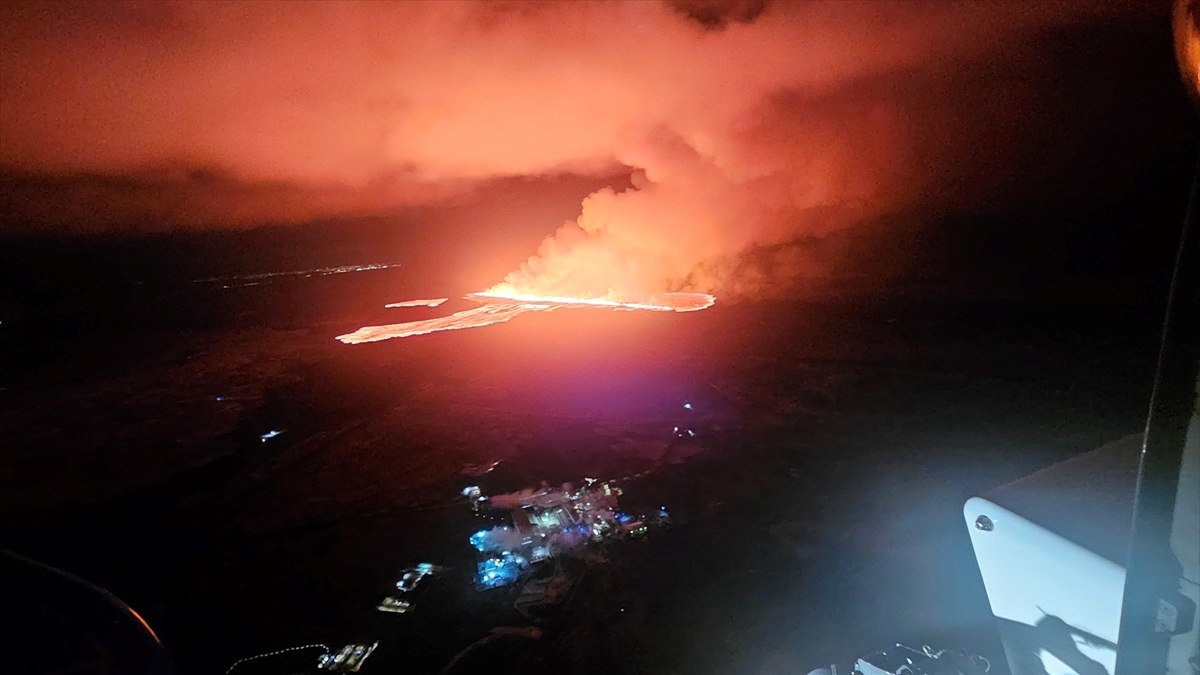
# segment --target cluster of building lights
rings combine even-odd
[[[587,478],[581,488],[546,489],[528,496],[525,503],[511,512],[513,525],[477,531],[468,538],[468,542],[485,557],[477,564],[476,586],[480,591],[513,584],[532,565],[552,557],[556,554],[588,542],[615,537],[636,537],[648,532],[648,520],[661,523],[669,519],[665,508],[659,510],[652,519],[632,516],[618,510],[618,498],[623,492],[617,484]],[[462,491],[477,511],[489,501],[478,486],[470,486]],[[519,545],[498,549],[497,541],[519,541]]]
[[[582,544],[614,537],[637,537],[646,534],[651,523],[668,523],[670,518],[666,508],[662,506],[652,517],[634,516],[618,510],[618,499],[624,492],[614,481],[600,482],[593,478],[585,478],[583,486],[576,490],[566,485],[559,489],[546,489],[530,495],[521,506],[511,511],[512,524],[475,532],[467,540],[482,555],[476,566],[475,585],[478,590],[500,588],[515,583],[535,564]],[[255,656],[235,662],[227,673],[247,662],[302,649],[321,648],[325,652],[318,658],[318,669],[334,672],[357,672],[378,646],[378,642],[349,644],[334,652],[324,645],[308,645]],[[442,570],[426,561],[402,572],[396,584],[397,594],[383,598],[376,608],[382,612],[404,614],[414,608],[413,594],[424,579]],[[476,484],[460,491],[477,513],[481,513],[491,501]],[[264,443],[282,434],[282,430],[271,429],[258,437]],[[506,541],[520,542],[514,546],[499,549],[492,540],[500,536]],[[674,427],[675,436],[695,436],[693,429]],[[490,473],[499,462],[493,462],[477,470],[477,474]],[[683,409],[693,411],[692,402],[683,402]],[[218,402],[226,397],[216,396]]]
[[[322,655],[318,660],[318,668],[335,672],[358,672],[362,665],[378,646],[377,641],[369,645],[365,644],[350,644],[345,646],[337,652],[330,652]]]

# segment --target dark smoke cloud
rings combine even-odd
[[[962,208],[1055,176],[1062,158],[1103,132],[1061,95],[1081,73],[1063,71],[1059,48],[1087,32],[1160,21],[1159,13],[1105,3],[789,3],[693,1],[661,3],[19,3],[0,8],[0,168],[0,198],[9,222],[58,224],[86,222],[92,228],[245,225],[371,213],[407,205],[433,203],[503,176],[610,175],[622,165],[633,177],[634,189],[600,191],[585,199],[579,220],[565,225],[506,283],[521,290],[629,297],[680,286],[707,291],[727,284],[724,261],[748,248],[828,235],[893,211]]]

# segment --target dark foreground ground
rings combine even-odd
[[[503,590],[477,595],[466,580],[472,559],[465,539],[478,524],[458,497],[465,465],[502,460],[483,483],[495,489],[648,472],[628,486],[627,503],[670,508],[675,525],[644,540],[611,546],[609,562],[585,574],[564,617],[542,626],[541,637],[500,637],[460,659],[458,672],[795,673],[899,642],[967,648],[998,659],[999,650],[959,509],[967,497],[1141,428],[1151,381],[1158,319],[1152,310],[915,301],[911,298],[724,305],[687,315],[570,312],[529,316],[504,326],[350,348],[331,339],[363,324],[423,317],[437,310],[382,310],[383,302],[425,296],[418,280],[389,269],[228,289],[202,284],[133,292],[111,314],[32,316],[27,307],[5,320],[9,374],[1,385],[0,545],[88,578],[120,595],[153,625],[185,674],[220,673],[238,657],[296,644],[379,638],[383,644],[363,672],[438,673],[457,653],[498,626],[526,626]],[[401,569],[423,559],[450,566],[438,596],[403,617],[373,611]],[[699,432],[693,445],[672,444],[671,429],[683,423]],[[265,444],[257,436],[271,428],[286,432]]]

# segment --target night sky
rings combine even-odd
[[[534,292],[587,296],[613,291],[628,297],[675,289],[713,292],[725,299],[803,294],[819,286],[861,290],[902,277],[993,295],[1062,293],[1076,299],[1115,273],[1145,277],[1174,239],[1178,198],[1196,128],[1174,64],[1167,3],[502,3],[468,4],[72,3],[8,3],[0,12],[0,207],[4,233],[22,239],[83,235],[90,240],[297,224],[295,246],[318,252],[375,240],[377,255],[422,258],[451,250],[450,277],[487,287],[511,270],[510,282]]]

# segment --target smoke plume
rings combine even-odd
[[[434,203],[497,179],[573,174],[631,176],[632,188],[601,190],[584,198],[579,218],[564,224],[496,288],[517,293],[630,300],[672,290],[715,291],[730,284],[728,260],[749,248],[824,236],[906,208],[959,208],[1008,188],[1054,176],[1055,156],[1092,136],[1057,133],[1087,113],[1065,110],[1054,98],[1065,77],[1046,48],[1068,34],[1141,16],[1108,3],[838,2],[821,3],[711,2],[518,3],[16,3],[0,8],[0,168],[0,193],[8,222],[58,225],[83,219],[115,227],[133,222],[152,227],[247,225],[383,212],[408,205]]]

